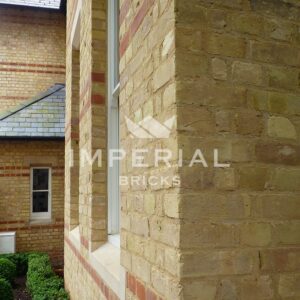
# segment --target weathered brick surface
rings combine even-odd
[[[35,95],[45,90],[57,83],[65,83],[65,18],[62,13],[53,11],[37,11],[30,8],[21,8],[17,6],[9,7],[4,5],[0,5],[0,40],[1,38],[0,51],[0,111],[10,108]]]
[[[180,175],[181,184],[178,188],[171,184],[123,186],[121,190],[121,262],[127,272],[126,299],[229,299],[296,299],[299,293],[297,286],[299,266],[292,263],[299,255],[299,158],[300,124],[299,87],[296,79],[299,71],[299,38],[298,34],[300,7],[289,1],[220,1],[134,1],[122,0],[120,4],[120,118],[121,146],[129,153],[136,148],[154,149],[167,147],[176,153],[169,168],[162,164],[154,166],[151,153],[146,157],[149,167],[136,170],[131,166],[131,159],[124,160],[121,165],[122,175]],[[93,152],[97,147],[106,150],[105,24],[106,10],[105,2],[85,1],[82,9],[81,20],[79,130],[74,125],[65,139],[75,144],[79,136],[79,148]],[[84,269],[89,253],[106,241],[106,168],[79,166],[79,198],[79,218],[71,216],[71,209],[66,211],[66,238],[70,229],[79,224],[81,238],[80,259],[74,259],[74,249],[66,246],[66,283],[74,299],[89,293],[101,299],[105,296],[95,286],[95,278],[90,277]],[[169,139],[132,139],[126,127],[125,116],[138,123],[149,115],[163,122],[175,114],[176,122]],[[74,64],[70,41],[67,36],[67,93],[73,88]],[[197,147],[203,150],[209,166],[189,168],[188,163]],[[232,164],[229,169],[213,169],[213,149],[219,149],[219,161]],[[68,30],[69,36],[76,2],[69,3]],[[72,124],[74,109],[69,93],[67,106],[70,114],[67,124]],[[184,149],[183,167],[179,167],[176,160],[178,148]],[[78,208],[66,191],[67,206]],[[68,179],[65,189],[69,190],[72,180]],[[85,282],[85,287],[77,286],[77,282]]]
[[[64,188],[63,184],[64,172],[63,142],[55,141],[51,142],[31,141],[0,141],[0,191],[1,195],[0,200],[0,231],[16,231],[16,251],[43,251],[49,253],[54,263],[62,265],[63,261],[63,253],[64,207],[63,194]],[[52,220],[44,224],[36,224],[30,222],[31,201],[30,188],[30,166],[47,166],[52,168]]]
[[[183,221],[180,225],[180,240],[181,266],[179,270],[182,277],[183,299],[296,299],[299,292],[295,285],[299,268],[296,262],[299,258],[299,239],[297,235],[299,220],[300,197],[299,190],[299,96],[299,41],[298,34],[300,7],[294,3],[282,1],[246,1],[190,1],[188,5],[177,0],[176,46],[175,53],[177,98],[176,99],[178,116],[185,110],[203,113],[186,113],[183,121],[178,117],[177,125],[181,130],[178,134],[179,143],[190,153],[200,146],[205,154],[212,148],[219,148],[223,162],[232,162],[229,169],[212,169],[190,171],[180,170],[183,185],[180,192],[178,212]],[[187,43],[184,37],[201,36],[201,42],[196,44],[191,37]],[[193,134],[198,120],[202,131]],[[187,60],[181,53],[192,56],[194,60]],[[208,61],[209,69],[203,68],[204,61]],[[179,66],[184,63],[184,69]]]

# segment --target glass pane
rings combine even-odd
[[[43,212],[48,212],[48,192],[33,192],[33,211],[34,213]]]
[[[33,190],[48,190],[49,172],[49,170],[47,169],[33,169]]]

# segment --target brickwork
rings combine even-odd
[[[148,116],[152,116],[162,123],[173,116],[178,115],[175,100],[175,10],[174,1],[141,1],[137,4],[130,1],[122,1],[121,6],[120,43],[120,72],[121,90],[120,97],[121,147],[130,155],[133,149],[146,149],[150,152],[146,159],[150,167],[141,169],[133,168],[130,159],[124,160],[121,168],[122,176],[144,175],[148,178],[152,175],[170,177],[176,176],[178,171],[175,160],[178,146],[176,126],[174,126],[168,139],[143,139],[131,138],[125,122],[125,116],[137,123]],[[138,279],[136,292],[134,286],[129,286],[126,292],[129,299],[145,299],[140,296],[144,289],[148,299],[156,298],[177,299],[181,290],[178,266],[180,239],[180,225],[178,216],[172,215],[172,210],[176,211],[178,189],[170,183],[159,185],[143,185],[123,186],[121,195],[122,207],[121,225],[122,229],[121,258],[122,263],[133,277]],[[175,154],[170,168],[162,163],[158,167],[154,167],[153,154],[156,149],[170,148]],[[168,210],[166,203],[171,203],[172,209]]]
[[[0,37],[1,41],[0,48],[0,111],[10,108],[35,95],[47,89],[56,83],[65,83],[65,18],[62,13],[51,11],[52,12],[32,10],[31,8],[10,7],[0,4]]]
[[[184,168],[180,170],[182,182],[179,212],[182,217],[180,232],[180,273],[184,299],[296,299],[300,297],[299,291],[292,284],[299,279],[299,266],[296,262],[300,255],[299,226],[299,184],[300,172],[299,163],[300,119],[299,82],[295,79],[299,74],[299,40],[298,35],[300,8],[295,5],[289,5],[283,1],[246,1],[212,1],[211,5],[206,1],[177,1],[176,54],[176,65],[179,144],[191,154],[197,148],[201,148],[209,163],[209,168]],[[213,147],[220,150],[220,161],[232,163],[230,168],[212,169]],[[292,282],[287,289],[286,281]]]
[[[67,34],[67,66],[66,83],[67,96],[66,103],[67,107],[66,130],[66,155],[71,147],[78,155],[78,149],[83,150],[92,157],[97,149],[102,149],[105,161],[106,149],[106,89],[105,85],[106,69],[106,1],[95,1],[83,1],[80,16],[80,45],[79,58],[75,50],[72,50],[71,29],[74,23],[77,1],[68,1]],[[66,219],[65,234],[65,283],[73,299],[116,299],[116,295],[112,291],[92,267],[88,261],[91,252],[107,241],[107,228],[106,179],[105,164],[99,168],[96,162],[93,166],[88,164],[79,165],[75,158],[75,165],[79,170],[79,180],[73,168],[66,167],[66,210],[65,215]],[[79,224],[80,242],[80,249],[75,248],[69,238],[70,231]],[[72,185],[76,186],[77,179],[79,182],[79,195],[69,196]],[[85,281],[87,290],[77,283]],[[80,80],[74,76],[74,73],[80,74]],[[74,268],[81,271],[74,274]],[[81,88],[76,92],[76,84]],[[76,206],[79,202],[78,215]],[[71,207],[74,213],[72,218]],[[80,70],[74,71],[78,66]],[[77,95],[79,101],[75,102]]]
[[[62,142],[50,142],[28,141],[25,143],[22,141],[2,141],[0,143],[1,147],[0,154],[0,231],[16,231],[16,251],[43,251],[49,253],[54,263],[61,265],[63,260],[63,233],[64,215],[63,198],[64,158],[62,155],[64,146]],[[30,189],[30,168],[33,166],[44,166],[52,168],[52,220],[44,224],[40,223],[34,223],[30,221],[31,202]]]
[[[147,148],[146,162],[148,167],[138,169],[132,168],[130,156],[121,163],[121,174],[129,178],[136,175],[180,176],[181,182],[178,187],[172,182],[153,186],[149,184],[121,186],[121,264],[126,270],[126,299],[179,299],[198,300],[297,299],[300,295],[295,283],[299,280],[299,183],[299,81],[299,7],[290,1],[207,1],[203,0],[188,1],[136,1],[122,0],[120,4],[120,122],[121,147],[130,155],[133,149]],[[103,167],[79,165],[79,196],[71,199],[72,169],[66,168],[66,179],[65,280],[72,299],[114,299],[109,285],[90,262],[91,253],[107,240],[106,135],[106,1],[84,1],[81,12],[80,53],[79,135],[73,121],[73,91],[75,58],[70,36],[76,9],[76,1],[68,3],[67,34],[67,122],[66,141],[75,145],[79,138],[79,149],[94,155],[96,149],[103,149]],[[137,123],[150,115],[162,123],[175,115],[176,121],[168,139],[135,139],[127,130],[125,116]],[[172,149],[173,155],[170,168],[163,163],[155,166],[153,159],[154,149]],[[197,148],[202,150],[208,164],[207,169],[199,164],[191,169],[188,165]],[[231,164],[230,168],[213,168],[214,148],[219,150],[218,162]],[[79,228],[78,244],[73,243],[71,230],[78,224]],[[79,204],[79,218],[71,217],[72,207],[76,206],[76,198]],[[178,149],[183,149],[183,167],[178,164]]]

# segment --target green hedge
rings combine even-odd
[[[64,284],[63,279],[56,275],[52,270],[50,260],[48,255],[42,254],[30,254],[28,257],[28,263],[27,280],[26,285],[32,296],[32,300],[62,300],[69,299],[68,295],[64,289]]]
[[[28,263],[28,257],[29,253],[15,253],[11,254],[4,254],[0,255],[0,258],[6,258],[8,259],[16,265],[17,273],[18,276],[26,275],[27,271]]]
[[[9,282],[13,282],[13,280],[16,274],[16,266],[13,262],[6,258],[0,258],[0,279],[1,277],[3,278],[9,281]]]
[[[63,279],[56,275],[52,269],[49,257],[47,254],[41,253],[18,253],[14,254],[4,254],[0,256],[0,300],[13,300],[11,283],[9,281],[1,277],[8,278],[12,281],[15,275],[23,275],[27,274],[27,280],[26,282],[27,288],[31,295],[33,300],[66,300],[70,298],[64,288],[64,284]],[[4,268],[1,268],[3,264]]]
[[[13,300],[13,292],[11,284],[6,279],[2,278],[0,278],[0,300]]]

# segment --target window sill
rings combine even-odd
[[[48,225],[53,223],[53,221],[50,217],[50,220],[49,218],[45,219],[41,218],[39,219],[30,219],[29,224],[32,225]]]
[[[122,267],[120,263],[120,248],[108,242],[90,254],[90,262],[93,266],[98,274],[115,293],[120,299],[124,299],[125,285],[125,271]]]
[[[72,230],[69,232],[69,238],[73,244],[77,249],[78,250],[80,251],[80,235],[79,226],[76,227]]]

